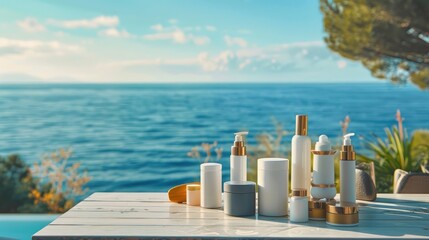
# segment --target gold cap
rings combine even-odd
[[[343,145],[340,154],[340,159],[343,160],[347,160],[351,161],[355,160],[356,156],[352,145]]]
[[[316,201],[317,200],[312,200],[308,202],[309,216],[310,219],[314,219],[315,220],[319,219],[322,220],[326,218],[326,202]]]
[[[231,146],[231,155],[239,156],[243,156],[246,155],[246,147],[242,141],[235,141],[233,146]]]
[[[293,189],[291,194],[292,198],[293,196],[302,197],[307,196],[307,190],[305,189]]]
[[[200,189],[200,185],[198,184],[191,184],[186,186],[186,190],[191,191],[201,190]]]
[[[308,132],[308,119],[307,115],[296,115],[296,129],[295,134],[298,135],[304,135],[306,136]]]
[[[345,205],[335,204],[327,204],[326,207],[326,220],[329,224],[342,225],[354,225],[358,224],[359,220],[359,216],[358,205],[356,204]]]
[[[318,199],[314,199],[314,198],[308,202],[309,212],[309,218],[315,220],[324,220],[326,217],[326,208],[327,204],[335,204],[335,199],[331,199],[326,201],[322,201]]]
[[[235,138],[233,146],[231,146],[231,155],[239,156],[243,156],[246,155],[246,147],[244,141],[245,140],[244,136],[245,136],[249,133],[247,132],[236,132],[238,133],[233,133],[235,134]]]

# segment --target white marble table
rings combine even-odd
[[[166,193],[95,193],[58,218],[33,236],[33,240],[46,239],[116,239],[175,238],[293,238],[406,238],[429,238],[429,194],[379,194],[376,202],[360,202],[360,224],[356,227],[332,227],[321,221],[313,221],[303,224],[293,224],[285,217],[269,217],[257,216],[245,218],[226,216],[221,209],[206,209],[168,202]]]

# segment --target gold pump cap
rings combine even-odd
[[[298,135],[302,135],[306,136],[308,132],[308,119],[307,115],[296,115],[296,129],[295,134]]]
[[[231,146],[231,155],[238,156],[242,156],[246,155],[246,147],[244,141],[244,136],[245,136],[249,133],[247,132],[238,132],[233,134],[235,134],[235,140],[233,146]]]

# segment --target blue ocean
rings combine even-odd
[[[18,153],[30,164],[41,159],[42,155],[62,147],[74,149],[70,162],[81,162],[81,168],[86,169],[92,178],[88,185],[90,192],[101,191],[167,191],[171,186],[199,179],[199,161],[186,156],[192,147],[215,141],[223,148],[223,156],[220,161],[224,167],[224,178],[229,178],[229,150],[233,140],[233,133],[240,130],[249,130],[248,144],[254,146],[258,134],[275,132],[273,119],[279,121],[290,134],[285,137],[285,142],[289,142],[293,134],[296,114],[309,114],[309,134],[314,142],[321,133],[335,138],[341,134],[340,123],[347,114],[351,120],[349,131],[364,137],[371,137],[372,133],[384,135],[384,128],[396,124],[395,115],[397,109],[401,110],[405,126],[410,134],[415,129],[429,128],[429,94],[412,86],[398,86],[385,83],[364,83],[360,84],[155,84],[96,84],[92,85],[84,84],[0,85],[0,156]],[[356,137],[355,142],[358,151],[365,151],[360,140]]]

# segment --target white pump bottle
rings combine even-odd
[[[356,202],[356,175],[355,170],[356,166],[355,159],[355,153],[353,147],[351,143],[351,139],[350,137],[355,135],[353,132],[348,134],[344,135],[343,145],[341,150],[340,161],[340,204],[343,206],[357,203]]]
[[[235,140],[233,146],[231,146],[230,167],[230,181],[239,182],[243,182],[247,181],[247,162],[246,147],[244,141],[244,137],[249,133],[247,132],[239,132],[235,133]]]

